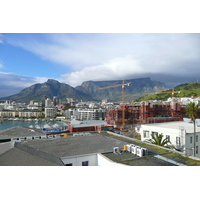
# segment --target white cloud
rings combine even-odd
[[[199,71],[200,39],[199,34],[149,34],[143,33],[145,34],[55,34],[27,35],[22,37],[16,36],[12,38],[7,37],[7,42],[14,45],[19,46],[39,56],[43,59],[58,63],[67,69],[72,71],[60,76],[64,80],[68,83],[74,85],[80,84],[84,81],[89,80],[99,80],[122,79],[129,77],[133,78],[138,75],[155,74],[160,74],[182,76],[188,75],[192,76]]]
[[[3,68],[4,67],[2,63],[1,62],[0,60],[0,68]]]
[[[44,77],[31,77],[21,76],[16,74],[0,72],[0,88],[1,94],[0,92],[0,97],[5,97],[10,95],[15,94],[19,92],[23,89],[37,83],[41,83],[46,82],[48,78]]]
[[[101,65],[92,66],[90,67],[86,67],[79,71],[73,72],[69,74],[62,75],[62,78],[67,82],[72,85],[75,86],[80,84],[84,81],[90,80],[97,81],[104,80],[123,79],[124,76],[127,76],[133,73],[141,72],[143,70],[142,68],[136,60],[134,60],[132,56],[129,55],[124,57],[115,58]]]

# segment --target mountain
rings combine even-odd
[[[187,83],[179,85],[175,87],[174,88],[174,97],[195,97],[200,96],[200,83],[196,82],[197,83]],[[164,101],[171,97],[172,97],[172,89],[164,91],[163,92],[159,94],[155,94],[151,95],[138,99],[138,101],[149,100],[162,100]]]
[[[52,99],[54,95],[55,96],[56,96],[60,99],[66,99],[67,97],[79,100],[87,100],[91,97],[88,95],[81,91],[79,91],[67,84],[58,82],[58,81],[51,79],[50,78],[47,82],[40,84],[35,84],[31,86],[24,89],[17,94],[9,96],[9,97],[2,98],[0,99],[13,100],[20,102],[27,102],[31,100],[38,100],[38,101],[42,100],[42,97],[45,96]]]
[[[74,100],[93,101],[100,101],[103,99],[108,99],[108,101],[121,101],[122,97],[122,86],[106,89],[101,90],[98,88],[109,86],[117,85],[122,84],[122,80],[108,81],[88,81],[84,82],[79,86],[75,87],[75,88],[67,84],[58,82],[57,80],[50,79],[46,82],[41,84],[35,84],[31,86],[24,89],[17,94],[7,97],[0,99],[13,100],[20,102],[27,102],[31,100],[41,100],[43,96],[47,96],[47,97],[52,99],[54,95],[58,97],[58,98],[63,100],[67,98],[73,98]],[[165,84],[157,81],[153,81],[149,78],[140,78],[127,80],[126,79],[125,83],[132,82],[131,86],[125,86],[126,101],[134,100],[142,96],[143,93],[153,92],[157,92],[161,91],[166,90]]]
[[[114,81],[89,81],[83,82],[81,86],[77,86],[76,89],[83,92],[88,94],[93,97],[93,99],[99,100],[100,101],[103,99],[107,99],[110,101],[121,101],[122,99],[122,88],[121,86],[112,88],[104,89],[99,90],[99,88],[104,87],[118,85],[122,84],[122,80],[116,80]],[[125,86],[125,99],[126,101],[130,101],[138,98],[142,96],[143,93],[157,92],[161,91],[166,90],[165,84],[161,82],[157,81],[153,81],[149,78],[139,78],[135,79],[130,79],[125,81],[125,83],[133,82],[130,86]]]

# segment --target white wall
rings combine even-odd
[[[65,165],[68,164],[72,163],[72,166],[82,166],[82,162],[87,161],[89,161],[89,166],[127,166],[127,165],[116,163],[112,161],[106,157],[101,154],[89,154],[87,155],[81,155],[77,156],[65,157],[61,158],[62,161]]]
[[[6,142],[4,143],[0,143],[0,155],[13,148],[14,146],[14,142]]]
[[[168,134],[170,136],[170,140],[173,145],[177,147],[176,144],[176,137],[180,137],[180,144],[181,148],[180,150],[184,153],[189,156],[191,155],[191,147],[192,149],[194,145],[193,141],[194,143],[193,133],[187,133],[187,128],[183,127],[183,129],[182,131],[178,128],[172,128],[174,127],[169,128],[161,127],[160,126],[156,127],[156,125],[150,126],[152,125],[141,125],[140,132],[141,136],[141,140],[144,141],[148,139],[151,139],[151,133],[154,132],[158,132],[158,134],[161,134],[161,132],[164,136],[165,139]],[[198,142],[196,142],[196,146],[198,146],[198,154],[196,154],[196,157],[200,157],[200,132],[197,132],[196,135],[198,135]],[[149,137],[144,138],[144,131],[149,131]],[[190,137],[192,137],[192,143],[190,143]],[[182,132],[182,134],[180,133]]]
[[[185,150],[187,155],[190,156],[194,155],[193,154],[194,142],[194,134],[192,133],[193,134],[189,133],[191,134],[186,134],[185,144],[186,148]],[[200,157],[200,133],[196,133],[197,138],[198,136],[198,141],[196,141],[196,147],[198,147],[198,154],[197,152],[195,156],[198,157]],[[190,142],[190,138],[192,138],[192,143]]]
[[[61,159],[64,164],[67,164],[72,163],[73,166],[82,166],[82,162],[87,161],[89,161],[89,166],[97,166],[98,163],[97,158],[97,154],[87,154],[89,155],[84,155],[74,156],[62,158]]]
[[[147,139],[151,139],[151,136],[152,132],[158,132],[158,134],[162,134],[161,133],[164,135],[164,139],[167,135],[170,135],[170,140],[173,145],[176,145],[176,137],[179,137],[180,136],[180,132],[179,129],[168,128],[158,127],[154,126],[142,125],[140,129],[141,139],[143,141],[145,141]],[[144,138],[144,131],[149,131],[149,137]]]
[[[98,160],[98,166],[127,166],[127,165],[116,163],[112,161],[106,157],[101,154],[97,154]]]

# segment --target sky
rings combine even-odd
[[[19,0],[16,4],[14,0],[11,9],[9,1],[3,2],[3,8],[0,13],[0,21],[1,25],[0,34],[0,97],[5,97],[16,93],[25,88],[37,83],[43,83],[49,79],[54,79],[75,87],[82,84],[82,82],[91,80],[95,81],[114,80],[118,80],[150,77],[152,80],[164,82],[167,88],[171,88],[181,83],[194,82],[200,79],[199,75],[200,69],[200,35],[198,30],[192,27],[197,27],[199,16],[198,6],[194,6],[196,1],[191,0],[189,5],[184,1],[162,1],[152,0],[151,2],[144,0],[137,3],[126,0],[122,1],[97,1],[95,4],[88,0],[84,1],[85,2],[76,0],[66,6],[65,1],[59,0],[55,3],[52,1],[33,1],[32,4],[28,4],[23,0]],[[20,7],[20,3],[23,3],[24,7]],[[59,11],[54,9],[59,7]],[[86,6],[88,2],[90,7]]]
[[[75,87],[85,81],[93,81],[116,80],[150,77],[153,80],[164,82],[167,87],[170,88],[182,83],[193,82],[200,80],[199,73],[200,75],[200,34],[198,33],[111,33],[32,33],[2,33],[0,36],[0,84],[1,96],[9,95],[24,88],[36,83],[42,83],[51,78]]]

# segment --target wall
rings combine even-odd
[[[86,155],[71,156],[69,157],[62,157],[61,159],[64,164],[65,165],[71,163],[72,163],[72,166],[82,166],[82,162],[87,161],[89,161],[89,166],[97,166],[98,164],[97,158],[97,154],[88,154]]]
[[[106,157],[101,154],[97,154],[98,160],[98,166],[127,166],[127,165],[116,163]]]
[[[86,155],[81,155],[77,156],[65,157],[61,158],[62,162],[66,165],[67,164],[72,163],[72,166],[82,166],[82,162],[87,161],[89,161],[89,166],[126,166],[128,165],[119,164],[112,161],[106,157],[101,154],[88,154]]]
[[[194,135],[193,133],[190,133],[186,134],[186,140],[185,138],[186,144],[185,143],[186,148],[186,153],[188,156],[192,156],[193,155],[194,141]],[[196,153],[196,157],[200,157],[200,133],[196,133],[196,136],[198,136],[198,141],[196,141],[196,148],[198,145],[198,153]],[[192,138],[192,143],[190,142],[190,138]]]
[[[0,143],[0,155],[13,148],[14,147],[14,143],[12,142],[7,142],[5,143]]]
[[[161,134],[161,132],[164,136],[165,139],[167,134],[168,135],[170,136],[170,140],[173,145],[177,147],[176,144],[176,137],[180,137],[180,151],[189,156],[191,156],[192,155],[191,148],[193,148],[194,144],[193,146],[194,138],[193,133],[191,134],[186,133],[185,127],[184,129],[183,127],[182,133],[181,135],[181,130],[178,129],[158,127],[149,125],[141,125],[140,132],[141,136],[141,140],[144,141],[151,138],[151,134],[153,130],[153,132],[158,132],[158,134]],[[196,154],[196,157],[200,157],[200,133],[196,133],[197,136],[198,134],[198,142],[196,142],[196,146],[198,146],[198,154]],[[145,138],[144,135],[144,130],[149,131],[149,138]],[[192,137],[192,143],[190,143],[190,137]]]

